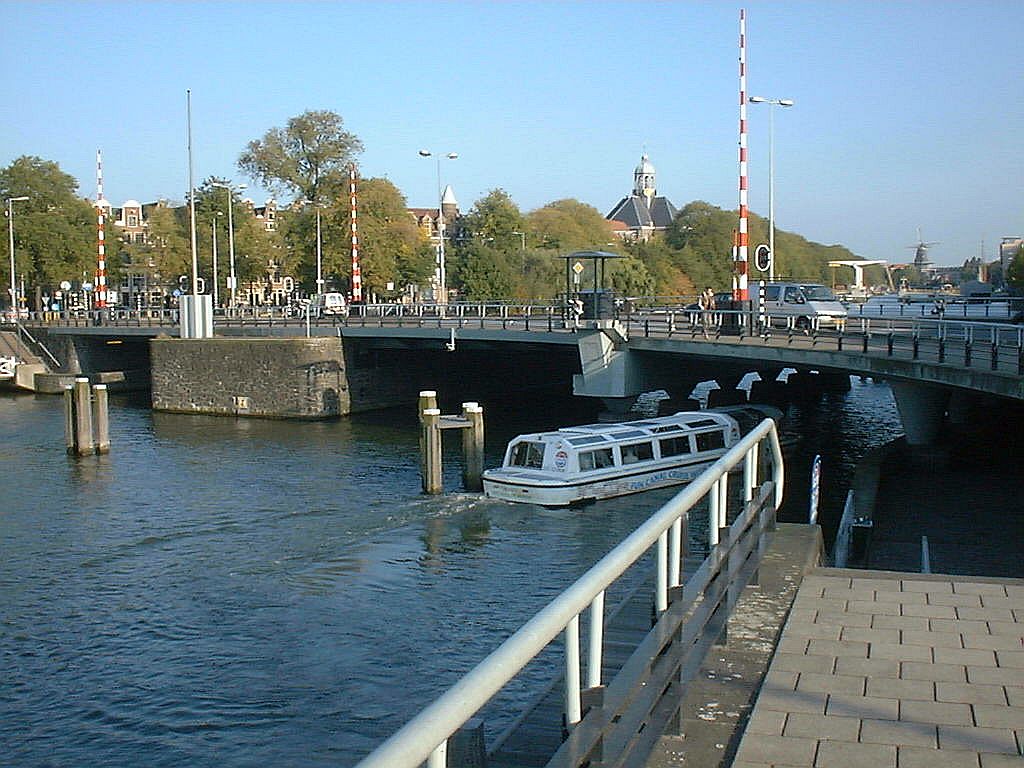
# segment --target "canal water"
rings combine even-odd
[[[0,396],[0,763],[22,766],[293,766],[350,765],[436,697],[639,524],[675,491],[668,489],[563,511],[500,503],[458,491],[432,498],[419,495],[417,428],[414,413],[389,412],[315,424],[155,414],[142,403],[113,399],[110,455],[75,459],[64,456],[62,401],[42,396]],[[831,536],[857,459],[901,432],[889,390],[883,385],[855,380],[851,391],[790,408],[785,428],[790,483],[783,519],[806,520],[810,462],[816,453],[823,454],[822,521]],[[487,413],[487,466],[497,464],[508,437],[522,431],[552,428],[593,418],[562,403],[532,403],[519,414]],[[505,710],[487,715],[490,737],[508,723],[508,712],[538,692],[550,658],[505,693]],[[457,440],[447,441],[445,488],[459,488]],[[706,535],[699,519],[690,532],[696,549]]]

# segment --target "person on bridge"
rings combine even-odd
[[[714,293],[711,287],[706,287],[699,297],[698,302],[701,313],[702,330],[704,338],[708,338],[708,329],[713,327],[714,318],[713,315],[716,305]]]

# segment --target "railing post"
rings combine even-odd
[[[447,768],[447,749],[448,743],[446,739],[432,752],[427,762],[427,768]]]
[[[602,674],[604,602],[605,592],[603,591],[596,595],[590,606],[590,627],[588,657],[587,682],[587,688],[595,688],[601,686]]]
[[[915,329],[913,333],[912,350],[912,359],[917,360],[919,356],[919,330]]]
[[[661,532],[657,542],[656,585],[655,605],[657,614],[663,613],[668,607],[668,588],[669,584],[668,571],[668,530]]]
[[[862,348],[862,353],[867,355],[869,344],[869,330],[865,327],[863,331]]]
[[[580,722],[582,718],[582,708],[580,678],[579,615],[571,619],[565,629],[565,704],[566,724],[570,728]]]
[[[683,516],[681,516],[672,523],[669,552],[669,587],[677,587],[681,585],[681,581],[683,550],[683,535],[682,531]]]
[[[890,329],[887,340],[887,355],[892,358],[894,351],[894,331]]]
[[[965,337],[964,344],[964,365],[967,369],[971,367],[972,350],[972,342],[969,337]]]
[[[708,495],[709,504],[708,527],[708,543],[709,555],[719,543],[719,505],[720,501],[719,486],[721,479],[714,482]]]
[[[994,339],[991,346],[991,370],[996,371],[998,370],[999,357],[998,346],[998,340]]]

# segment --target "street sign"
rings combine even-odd
[[[763,272],[769,272],[771,268],[773,256],[769,247],[767,244],[759,244],[755,249],[755,265],[757,269]]]
[[[820,494],[821,455],[816,455],[812,465],[811,480],[810,498],[809,521],[812,525],[816,523],[818,512],[818,506]]]
[[[60,286],[63,291],[67,291],[71,289],[71,284],[70,282],[65,280],[60,283]]]
[[[580,275],[584,271],[584,267],[581,261],[576,261],[572,268],[576,275]]]

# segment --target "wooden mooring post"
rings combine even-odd
[[[65,439],[66,449],[69,454],[81,456],[97,453],[108,453],[110,449],[109,432],[109,415],[107,386],[103,384],[94,385],[91,392],[88,378],[75,378],[74,386],[65,387]]]
[[[484,430],[483,409],[478,403],[472,402],[463,403],[461,415],[442,416],[436,404],[436,391],[425,391],[420,393],[419,404],[422,489],[425,494],[443,494],[442,443],[441,431],[448,429],[458,429],[462,431],[463,463],[463,482],[466,490],[482,490]]]

